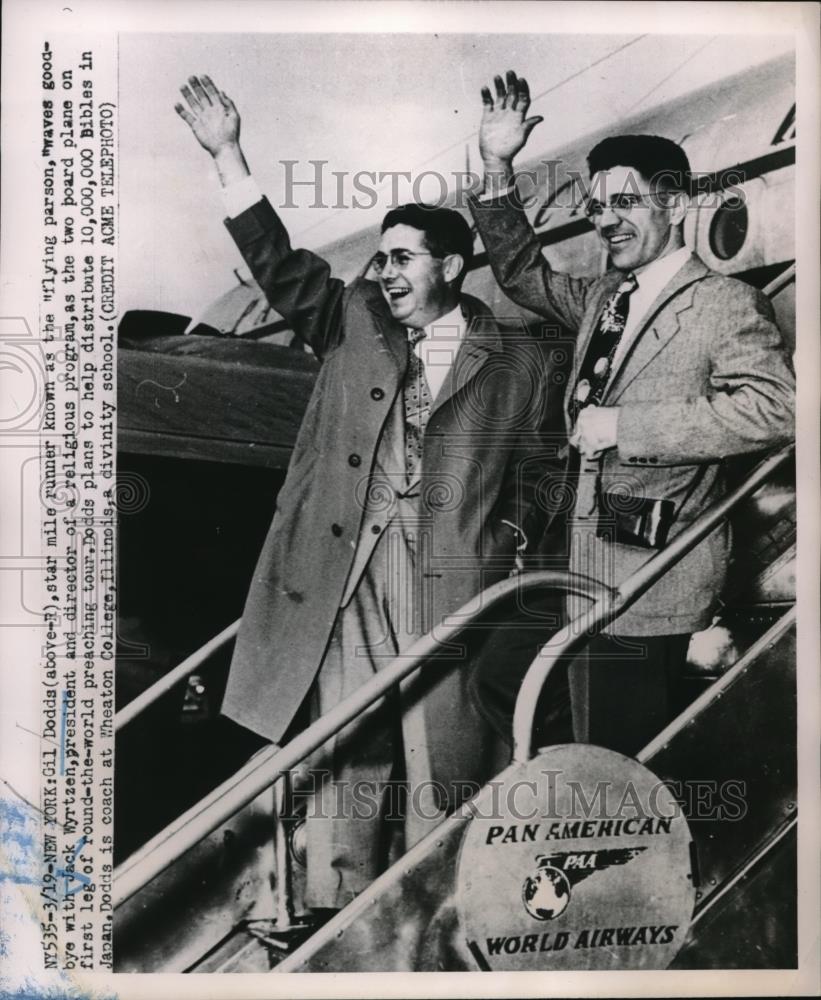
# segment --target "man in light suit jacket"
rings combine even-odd
[[[483,589],[510,574],[520,535],[539,536],[545,514],[535,495],[552,455],[544,446],[545,398],[532,390],[547,378],[549,360],[543,344],[501,333],[484,305],[459,291],[473,251],[467,220],[450,210],[408,205],[388,213],[371,269],[379,280],[358,279],[348,286],[331,277],[327,262],[306,250],[294,250],[280,219],[252,182],[239,143],[239,117],[232,102],[206,78],[190,78],[177,110],[217,165],[227,206],[227,227],[270,303],[311,347],[322,364],[247,599],[222,709],[226,715],[274,743],[286,739],[307,702],[312,716],[322,715]],[[410,846],[464,796],[467,787],[488,777],[483,757],[489,737],[467,694],[470,638],[445,647],[438,659],[402,686],[400,713],[389,698],[340,733],[313,768],[325,773],[316,808],[309,803],[307,903],[322,910],[340,907],[365,888],[385,866],[383,814],[390,809],[386,783],[404,772],[408,788],[406,846]]]
[[[615,136],[600,143],[589,153],[590,190],[585,207],[613,267],[598,279],[581,279],[552,271],[515,195],[512,163],[541,117],[527,118],[530,100],[526,81],[509,72],[506,81],[495,77],[495,95],[486,87],[480,141],[485,173],[485,195],[470,205],[498,282],[513,301],[569,330],[576,338],[573,371],[567,385],[564,414],[570,443],[568,471],[576,493],[568,537],[571,568],[615,587],[649,558],[648,538],[631,535],[643,510],[669,521],[670,539],[726,492],[727,458],[788,442],[794,435],[794,377],[769,302],[753,287],[714,272],[684,246],[683,225],[688,206],[689,164],[681,146],[658,136]],[[725,578],[729,551],[729,527],[724,525],[699,544],[601,635],[569,670],[575,738],[635,755],[669,720],[691,633],[708,626]],[[503,659],[491,657],[484,662],[476,682],[479,704],[491,718],[501,699],[506,706],[506,725],[523,669],[506,673]]]

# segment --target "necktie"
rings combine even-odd
[[[424,329],[408,328],[408,366],[403,389],[405,424],[405,454],[407,475],[411,477],[421,458],[423,437],[430,413],[432,401],[423,363],[414,350],[414,346],[426,336]]]
[[[600,315],[580,369],[579,375],[570,405],[571,420],[574,424],[579,413],[586,406],[598,404],[602,398],[610,376],[613,360],[625,327],[629,309],[629,298],[639,283],[632,272],[627,274],[614,293],[608,298]]]

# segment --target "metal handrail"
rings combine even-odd
[[[118,906],[137,892],[186,852],[271,785],[279,776],[293,768],[404,678],[419,668],[429,657],[471,625],[477,617],[513,594],[548,588],[578,595],[597,602],[604,600],[610,589],[594,579],[564,571],[544,570],[503,580],[478,594],[449,617],[450,624],[442,624],[435,636],[431,633],[415,641],[407,650],[331,710],[304,730],[284,747],[272,745],[257,753],[242,769],[211,792],[122,863],[114,872],[113,905]]]
[[[184,660],[180,664],[149,687],[114,715],[114,731],[119,731],[183,679],[203,662],[214,652],[237,634],[242,619],[238,619],[207,642]]]
[[[763,294],[770,298],[777,294],[796,279],[796,265],[794,261],[762,289]]]
[[[749,496],[778,468],[793,454],[794,445],[790,444],[769,455],[754,469],[743,483],[706,511],[659,552],[649,559],[614,590],[608,590],[593,605],[562,628],[546,643],[528,670],[519,691],[513,716],[514,762],[524,762],[530,758],[535,714],[539,696],[552,669],[558,661],[578,651],[596,633],[619,616],[640,597],[669,569],[717,527],[738,503]]]

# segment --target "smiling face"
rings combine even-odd
[[[683,195],[677,192],[657,192],[633,167],[615,166],[592,176],[591,185],[592,196],[601,203],[603,210],[592,217],[601,241],[607,249],[614,267],[623,271],[635,271],[684,245],[681,223],[686,213],[686,202]],[[624,207],[614,207],[612,203],[620,194],[637,203]]]
[[[379,251],[388,257],[378,280],[393,317],[405,326],[422,328],[453,309],[458,302],[458,293],[451,283],[461,270],[461,258],[457,255],[450,255],[444,259],[431,256],[423,231],[404,224],[398,224],[388,229],[382,234]],[[400,257],[400,266],[396,266],[391,259],[391,250]],[[397,254],[404,250],[405,255]]]

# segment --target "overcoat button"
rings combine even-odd
[[[371,531],[372,529],[372,533],[376,534],[380,534],[381,528],[377,525],[373,525]]]
[[[343,531],[342,527],[339,524],[335,523],[331,525],[331,530],[334,536],[338,537],[342,535]]]
[[[349,465],[353,467],[359,467],[361,464],[361,458],[357,453],[352,453],[348,458]]]
[[[371,396],[373,400],[378,401],[382,400],[384,398],[385,394],[384,390],[379,387],[374,387],[371,391]]]

